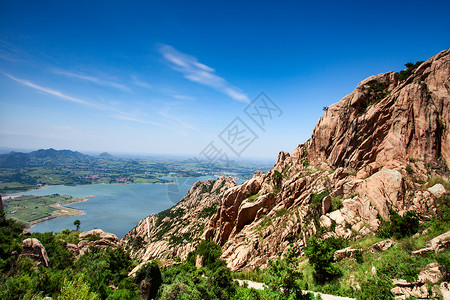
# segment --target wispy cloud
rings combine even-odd
[[[139,79],[135,76],[131,76],[131,83],[136,86],[143,88],[151,89],[152,87],[151,85]]]
[[[206,65],[201,63],[193,56],[183,53],[168,45],[162,45],[159,49],[160,52],[166,60],[170,63],[172,68],[177,71],[182,73],[186,79],[204,85],[211,87],[227,95],[233,99],[242,102],[249,103],[250,101],[248,97],[238,88],[230,84],[223,78],[216,74],[214,69]]]
[[[166,111],[162,111],[158,112],[158,114],[167,120],[172,121],[170,122],[175,124],[173,125],[180,126],[183,128],[199,132],[201,132],[201,130],[190,124],[180,118],[175,116],[175,115],[167,113]]]
[[[96,103],[68,95],[53,89],[41,86],[27,80],[17,78],[9,74],[4,73],[4,75],[17,82],[31,88],[36,90],[56,97],[63,100],[71,102],[88,107],[92,109],[106,111],[113,114],[114,117],[121,120],[125,120],[143,124],[149,124],[164,127],[168,125],[150,120],[141,119],[137,117],[133,114],[120,110],[115,107]]]
[[[62,70],[55,69],[57,70],[53,70],[53,73],[76,79],[90,82],[99,85],[107,87],[110,87],[124,91],[130,91],[130,88],[123,84],[103,79],[103,78],[93,76],[89,75],[76,73]]]
[[[67,95],[55,90],[48,88],[40,86],[27,80],[17,78],[9,74],[5,73],[4,74],[11,79],[24,85],[44,93],[52,95],[64,100],[72,102],[96,109],[106,110],[106,107],[99,104],[89,102],[85,100]]]
[[[175,94],[171,96],[173,97],[180,100],[188,100],[190,101],[195,100],[195,97],[194,97],[187,95],[178,94]]]

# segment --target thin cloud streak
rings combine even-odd
[[[55,96],[61,99],[65,100],[79,104],[93,108],[103,110],[107,110],[106,107],[101,105],[92,103],[78,98],[67,95],[64,94],[58,91],[48,88],[43,87],[33,83],[27,80],[20,79],[6,73],[4,73],[5,75],[11,79],[24,85],[34,89],[42,92],[48,94]]]
[[[190,124],[173,115],[166,113],[168,112],[163,111],[159,111],[158,114],[167,120],[171,121],[173,124],[173,122],[182,127],[188,129],[199,132],[203,132],[201,130]]]
[[[92,76],[81,74],[60,70],[53,70],[53,73],[71,78],[73,78],[94,83],[98,85],[104,86],[107,87],[111,87],[124,91],[131,91],[130,88],[123,84],[118,83],[105,80],[104,79]]]
[[[41,92],[51,95],[64,100],[85,106],[91,108],[98,110],[106,111],[114,114],[114,117],[121,120],[125,120],[143,124],[149,124],[167,128],[167,125],[157,122],[143,120],[136,117],[128,113],[122,111],[113,107],[94,103],[78,98],[64,94],[58,91],[48,88],[40,86],[27,80],[20,79],[4,72],[4,75],[17,82]]]
[[[235,100],[246,103],[250,102],[249,98],[238,88],[230,84],[223,78],[215,74],[215,70],[207,65],[201,63],[193,56],[180,52],[171,46],[167,45],[162,45],[159,50],[163,56],[171,65],[172,69],[182,73],[185,78],[191,81],[211,87],[220,92],[225,94]]]

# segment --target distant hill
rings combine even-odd
[[[99,158],[107,159],[110,159],[115,158],[115,157],[107,152],[104,152],[98,155]]]
[[[42,165],[56,165],[68,163],[79,162],[91,162],[94,158],[90,156],[76,151],[66,150],[56,150],[52,148],[48,149],[42,149],[28,153],[18,152],[11,152],[7,154],[0,154],[0,167],[4,167],[9,168]]]

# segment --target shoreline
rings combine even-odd
[[[60,184],[54,185],[46,185],[41,187],[28,190],[11,194],[3,194],[1,195],[3,199],[7,199],[11,198],[12,199],[19,196],[23,196],[22,193],[26,193],[36,191],[38,191],[48,187],[54,187],[63,186],[67,187],[72,186],[79,186],[100,185],[123,185],[142,184],[146,184],[144,185],[153,184],[165,185],[168,184],[176,184],[175,182],[171,181],[170,182],[166,182],[148,183],[93,183],[89,184],[69,185]],[[29,194],[28,195],[38,196],[39,195]],[[91,197],[93,196],[89,196],[87,197]]]
[[[85,202],[89,200],[88,198],[94,197],[96,196],[87,196],[85,197],[73,197],[76,198],[81,198],[81,200],[79,201],[69,203],[65,204],[54,204],[50,205],[50,207],[57,208],[59,210],[53,212],[52,215],[42,218],[38,219],[28,222],[28,225],[24,232],[30,232],[31,229],[37,224],[54,219],[59,218],[75,216],[83,215],[87,214],[82,210],[76,209],[68,206],[72,204]],[[53,214],[58,214],[59,212],[63,212],[63,207],[68,209],[72,211],[74,214],[64,215],[65,214],[59,215],[55,215]]]

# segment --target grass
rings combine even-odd
[[[259,194],[255,194],[255,195],[250,196],[247,198],[243,200],[246,200],[248,202],[253,202],[260,196]]]
[[[21,196],[4,200],[5,211],[7,216],[16,218],[21,221],[26,222],[32,222],[46,217],[55,216],[73,215],[80,211],[62,206],[68,204],[81,201],[83,200],[83,198],[57,195],[59,194],[53,194],[55,195],[39,196],[35,196],[31,195]]]
[[[440,177],[432,177],[431,179],[430,177],[426,183],[425,187],[428,188],[434,186],[434,185],[439,183],[442,184],[447,191],[450,191],[450,182]]]

